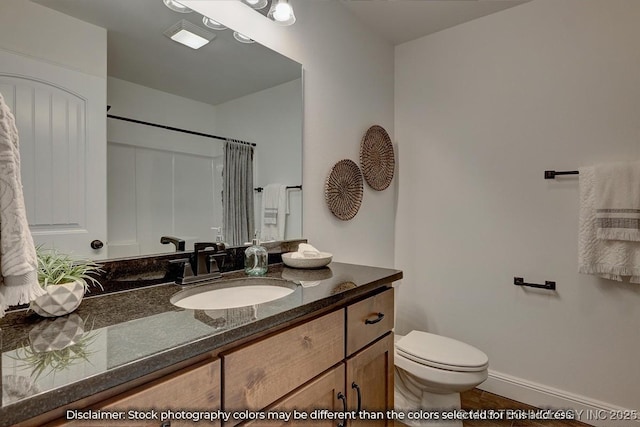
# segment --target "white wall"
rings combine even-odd
[[[394,252],[395,184],[383,192],[374,191],[365,186],[363,204],[355,218],[346,222],[336,219],[327,208],[324,199],[324,183],[332,165],[341,159],[348,158],[358,162],[360,141],[365,131],[373,124],[382,125],[393,138],[393,47],[375,35],[358,21],[337,1],[292,1],[298,21],[292,27],[280,27],[239,2],[187,0],[182,3],[235,29],[302,64],[304,69],[303,193],[303,235],[319,249],[334,252],[334,260],[389,267],[393,266]]]
[[[396,47],[395,110],[400,169],[396,240],[396,265],[406,273],[399,290],[398,329],[403,333],[415,327],[460,339],[487,352],[493,373],[517,385],[573,397],[575,403],[602,403],[640,410],[638,397],[640,346],[640,286],[613,282],[577,274],[578,178],[543,180],[545,169],[569,170],[599,162],[634,159],[640,156],[640,2],[633,0],[536,0]],[[558,293],[522,289],[513,285],[514,275],[531,282],[557,281]]]
[[[302,181],[302,125],[303,99],[301,78],[293,81],[215,106],[219,134],[256,143],[254,155],[255,175],[254,185],[263,187],[269,184],[276,183],[288,185],[300,185]],[[304,236],[302,232],[302,193],[297,190],[288,190],[290,214],[286,218],[285,239],[299,238]],[[261,199],[262,193],[255,192],[255,227],[260,230]]]
[[[107,37],[104,29],[68,16],[53,10],[25,0],[1,0],[0,5],[0,48],[10,51],[27,55],[75,70],[101,77],[106,79],[106,49]]]
[[[123,80],[109,77],[107,81],[107,102],[111,107],[109,114],[201,132],[215,134],[217,121],[215,107],[208,104],[157,90]]]
[[[222,182],[223,141],[112,119],[107,119],[108,157],[108,238],[109,258],[175,251],[174,245],[161,245],[160,236],[167,235],[184,239],[188,251],[194,242],[216,237],[211,227],[222,225],[222,204],[221,200]],[[215,133],[216,113],[213,106],[110,77],[107,88],[108,104],[112,106],[110,114],[203,132]]]

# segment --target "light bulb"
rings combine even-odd
[[[290,5],[287,3],[280,3],[276,5],[276,7],[273,16],[275,20],[280,22],[284,22],[290,19],[292,13],[292,9]]]
[[[266,16],[278,24],[283,26],[287,26],[291,25],[296,22],[296,18],[293,9],[288,0],[273,0],[271,8]]]

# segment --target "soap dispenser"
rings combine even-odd
[[[245,251],[245,273],[250,276],[262,276],[266,274],[268,269],[268,254],[266,248],[260,245],[257,230],[252,243]]]

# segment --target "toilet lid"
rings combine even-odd
[[[488,356],[483,352],[472,346],[453,339],[421,331],[413,331],[408,334],[397,341],[395,345],[397,353],[402,356],[421,364],[447,370],[464,372],[481,371],[488,367]]]

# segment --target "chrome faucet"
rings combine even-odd
[[[190,258],[183,258],[170,261],[172,263],[177,263],[182,265],[182,272],[177,278],[176,283],[180,285],[187,285],[221,277],[220,267],[224,267],[224,259],[226,254],[224,245],[219,243],[201,242],[194,243],[194,251]]]

